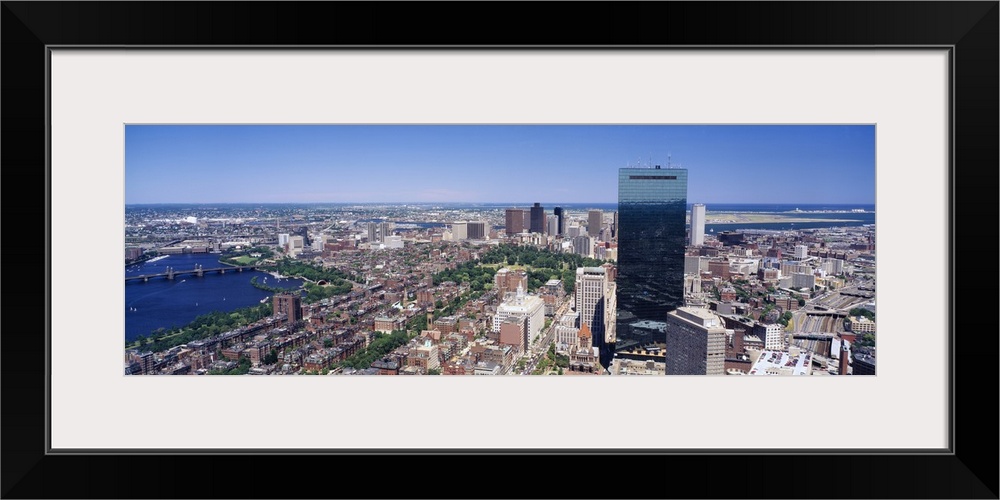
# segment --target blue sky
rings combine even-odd
[[[160,203],[488,202],[609,203],[617,202],[617,168],[630,166],[667,165],[668,154],[672,165],[689,169],[688,203],[875,203],[875,127],[871,125],[752,125],[261,125],[127,125],[125,136],[125,204]]]

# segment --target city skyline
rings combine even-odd
[[[507,182],[518,194],[517,198],[558,203],[614,203],[617,199],[614,180],[620,167],[678,166],[691,170],[688,200],[701,203],[792,203],[871,204],[875,202],[875,127],[871,125],[127,125],[125,137],[125,204],[242,203],[509,203],[512,191],[500,188]],[[163,184],[177,184],[178,179],[195,180],[180,189],[162,190]]]

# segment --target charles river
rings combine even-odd
[[[272,297],[273,293],[255,288],[250,282],[253,276],[258,276],[258,282],[283,288],[298,288],[303,280],[284,278],[279,280],[269,274],[258,271],[228,272],[222,274],[206,273],[200,278],[193,274],[178,276],[173,280],[168,280],[164,277],[152,278],[148,281],[136,280],[125,282],[125,340],[130,341],[140,335],[147,336],[158,328],[180,327],[191,322],[199,315],[215,311],[228,311],[260,304],[262,300]],[[169,265],[176,272],[193,270],[198,263],[205,269],[227,267],[218,261],[219,254],[181,254],[125,267],[125,277],[163,273]]]

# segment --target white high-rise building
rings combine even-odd
[[[794,248],[794,255],[796,259],[804,259],[808,257],[808,247],[805,245],[796,245]]]
[[[513,316],[522,317],[527,317],[529,342],[534,341],[542,330],[545,321],[543,300],[539,297],[531,295],[526,295],[524,290],[519,283],[514,296],[499,305],[493,319],[492,331],[499,334],[501,326],[506,319]]]
[[[467,222],[463,221],[455,222],[451,225],[452,238],[454,240],[464,240],[468,239],[468,227]]]
[[[558,226],[558,217],[554,215],[548,215],[547,218],[547,233],[549,237],[554,237],[559,235]]]
[[[691,235],[690,244],[696,246],[704,245],[706,208],[704,204],[693,204],[691,214]]]
[[[590,329],[596,344],[604,339],[607,304],[608,282],[605,267],[582,267],[576,269],[576,277],[574,291],[575,309],[580,315],[580,326],[586,324]]]
[[[770,350],[785,350],[784,327],[779,324],[765,324],[765,349]]]

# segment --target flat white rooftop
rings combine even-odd
[[[749,372],[749,375],[809,375],[811,372],[812,353],[801,353],[797,356],[791,356],[788,352],[764,350]]]

